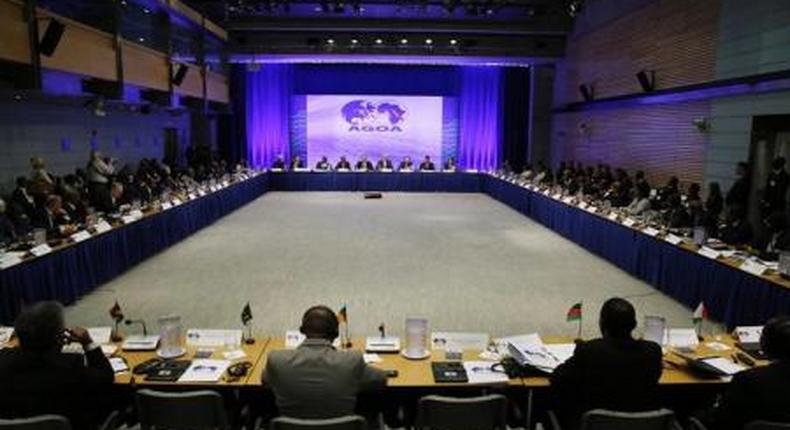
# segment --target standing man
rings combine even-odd
[[[769,174],[764,188],[761,202],[762,216],[765,218],[776,212],[784,212],[786,208],[786,197],[788,189],[788,185],[790,185],[790,177],[785,169],[785,159],[782,157],[776,157],[772,163],[772,170]]]

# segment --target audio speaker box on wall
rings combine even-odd
[[[65,25],[55,19],[51,19],[39,44],[39,53],[48,57],[53,55],[60,41],[65,30]]]
[[[636,75],[641,87],[644,92],[652,92],[655,88],[655,77],[653,72],[640,71]]]
[[[177,86],[181,85],[188,71],[189,70],[187,66],[179,63],[172,79],[173,85]]]
[[[581,92],[583,99],[586,102],[591,102],[594,98],[593,88],[592,87],[587,85],[588,84],[581,84],[579,87],[579,91]]]

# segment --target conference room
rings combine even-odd
[[[790,428],[790,225],[788,202],[790,141],[790,6],[783,0],[352,0],[0,0],[0,346],[0,430],[193,429],[351,430],[378,429],[780,430]]]

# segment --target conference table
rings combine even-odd
[[[181,205],[165,210],[155,208],[135,222],[113,226],[110,231],[93,235],[87,241],[63,243],[41,257],[30,257],[12,267],[0,270],[0,324],[10,324],[23,304],[41,300],[57,300],[68,304],[159,252],[269,191],[430,192],[484,193],[543,225],[691,308],[703,302],[713,318],[723,322],[730,328],[742,325],[760,325],[773,316],[790,313],[790,281],[782,278],[772,270],[756,273],[748,271],[741,261],[718,252],[711,255],[685,239],[671,244],[664,232],[656,233],[600,210],[594,213],[563,196],[554,196],[488,173],[468,172],[421,172],[399,173],[369,172],[275,172],[269,171],[195,198]]]
[[[0,325],[11,325],[24,304],[44,300],[54,300],[69,304],[152,256],[166,249],[262,195],[267,189],[267,175],[253,173],[249,176],[181,196],[179,200],[175,197],[164,206],[158,204],[140,211],[138,216],[108,220],[107,231],[87,230],[87,235],[80,239],[69,238],[53,243],[45,254],[38,256],[28,253],[16,264],[0,270]]]

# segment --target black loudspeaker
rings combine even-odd
[[[640,71],[636,75],[641,87],[644,92],[652,92],[655,88],[655,77],[653,72]]]
[[[189,70],[187,66],[182,64],[178,64],[172,80],[173,85],[177,86],[181,85],[188,71]]]
[[[594,97],[593,87],[586,85],[588,84],[581,84],[579,87],[579,91],[581,92],[583,99],[585,102],[589,102],[593,101]]]
[[[378,192],[367,192],[365,193],[364,194],[364,199],[380,199],[383,197],[382,193]]]
[[[65,25],[55,19],[51,19],[39,44],[39,50],[40,54],[49,57],[53,55],[65,30]]]

